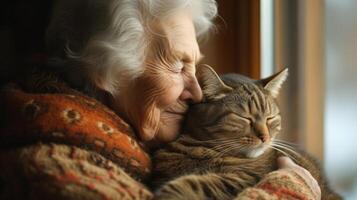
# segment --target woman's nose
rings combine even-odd
[[[190,81],[185,85],[185,88],[180,96],[180,100],[188,102],[197,103],[201,101],[202,99],[202,91],[200,87],[196,78],[197,77],[192,77]]]

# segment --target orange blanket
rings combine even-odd
[[[116,172],[123,170],[137,180],[144,180],[150,175],[151,167],[151,161],[149,156],[145,151],[143,147],[137,140],[129,125],[120,118],[113,112],[97,101],[74,91],[69,94],[31,93],[26,93],[14,84],[10,84],[3,88],[0,98],[1,106],[2,124],[0,128],[0,141],[2,147],[0,160],[1,166],[6,168],[11,162],[3,161],[18,156],[16,163],[22,170],[26,171],[23,163],[18,163],[18,160],[26,160],[23,155],[30,152],[35,155],[42,150],[47,151],[49,147],[56,151],[68,151],[68,148],[75,149],[79,149],[80,155],[86,155],[82,151],[91,152],[88,154],[100,154],[98,156],[113,162],[118,169]],[[65,172],[62,171],[60,177],[79,183],[83,182],[83,175],[76,174],[76,170],[73,171],[69,168],[63,167]],[[134,180],[129,180],[130,184],[118,185],[122,190],[131,185],[136,192],[144,190],[148,199],[151,195],[144,186]],[[38,145],[37,149],[28,145],[33,145]],[[123,179],[131,179],[127,174]],[[61,149],[60,145],[64,145],[66,150]],[[67,155],[66,159],[72,162]],[[99,181],[96,178],[90,181]],[[56,177],[60,174],[52,174]],[[27,174],[23,176],[34,176]],[[33,158],[35,163],[37,158]],[[63,165],[68,165],[68,163],[63,163]],[[61,181],[57,177],[56,181]],[[52,145],[44,145],[43,143]]]

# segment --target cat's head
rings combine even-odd
[[[248,157],[256,157],[264,153],[270,146],[272,142],[281,129],[281,116],[277,105],[275,99],[278,95],[280,89],[288,74],[288,70],[286,69],[267,78],[259,80],[253,80],[241,75],[235,74],[228,74],[220,78],[211,67],[205,65],[198,68],[198,77],[204,96],[204,101],[198,104],[192,105],[188,111],[184,127],[186,133],[201,141],[203,144],[232,155],[242,155]]]

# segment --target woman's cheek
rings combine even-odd
[[[164,82],[163,84],[166,84],[164,93],[162,95],[159,101],[159,105],[162,109],[163,108],[177,102],[178,99],[184,89],[184,84],[182,79],[183,78],[178,75],[173,77],[172,76],[168,76],[172,79]]]

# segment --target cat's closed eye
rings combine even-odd
[[[267,122],[271,122],[275,120],[279,120],[280,116],[279,114],[275,114],[277,115],[273,115],[266,118]]]
[[[276,127],[280,126],[281,119],[280,115],[277,115],[269,117],[267,119],[267,125],[272,129],[276,128]]]
[[[223,120],[225,123],[229,123],[230,122],[235,124],[240,123],[242,123],[250,125],[252,123],[252,119],[248,117],[239,115],[235,113],[232,112],[228,114],[223,118]]]
[[[244,130],[246,128],[250,127],[251,123],[252,123],[250,119],[249,118],[240,116],[234,113],[229,113],[225,115],[219,120],[217,122],[223,126],[220,126],[224,129],[228,130],[231,132],[240,132]]]

